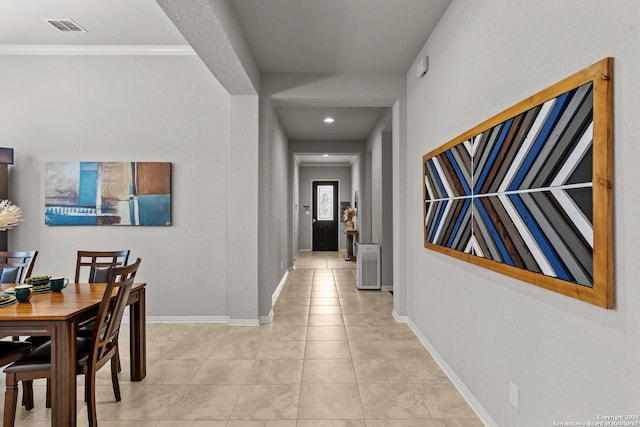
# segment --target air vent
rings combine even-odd
[[[57,31],[64,32],[86,32],[86,30],[80,26],[74,21],[71,19],[43,19],[47,22],[53,26]]]

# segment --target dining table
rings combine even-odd
[[[0,306],[0,336],[50,336],[52,344],[51,367],[51,425],[55,427],[76,427],[76,333],[78,326],[95,316],[107,284],[93,283],[91,284],[69,284],[60,292],[34,293],[29,301]],[[130,381],[142,381],[146,375],[146,316],[145,283],[134,283],[128,300],[129,312],[130,342]],[[2,291],[16,285],[3,284],[0,287]]]

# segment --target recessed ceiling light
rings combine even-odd
[[[334,122],[334,119],[331,117],[326,117],[324,120],[325,123],[329,124]]]
[[[323,154],[323,157],[329,157],[329,154]]]

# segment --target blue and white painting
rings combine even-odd
[[[106,225],[139,226],[171,226],[171,163],[163,162],[47,162],[46,167],[45,204],[45,225]]]
[[[589,287],[593,287],[593,198],[592,194],[593,142],[593,83],[587,83],[494,126],[434,156],[424,156],[425,211],[425,242],[474,255],[511,266]]]

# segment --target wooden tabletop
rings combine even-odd
[[[53,292],[33,294],[29,302],[20,302],[0,307],[0,321],[31,320],[64,320],[69,319],[89,310],[101,301],[104,293],[105,284],[70,284],[60,292]],[[145,283],[137,283],[133,285],[132,291],[145,286]],[[2,290],[14,286],[10,284],[0,284]]]

